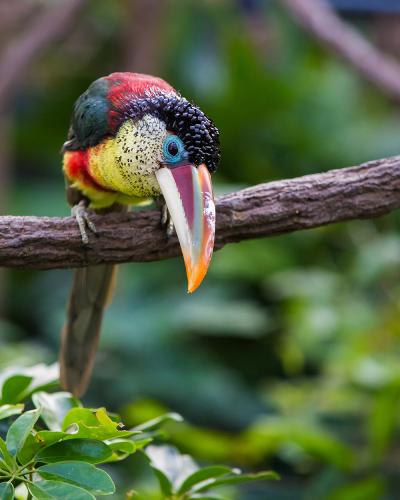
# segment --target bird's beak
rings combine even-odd
[[[162,167],[155,173],[175,228],[180,244],[185,263],[188,281],[188,292],[193,293],[201,283],[207,272],[213,251],[215,231],[215,209],[210,174],[204,163],[197,167],[188,163],[173,167]]]

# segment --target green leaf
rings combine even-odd
[[[131,437],[131,439],[135,444],[137,450],[144,448],[146,446],[153,441],[153,440],[152,436],[146,433],[135,435]]]
[[[2,392],[1,399],[2,403],[16,403],[25,398],[26,390],[29,386],[32,380],[32,377],[24,375],[14,375],[5,380],[2,386]]]
[[[1,406],[0,407],[0,420],[3,419],[7,418],[11,416],[19,414],[23,411],[25,405],[21,404],[12,405],[10,404],[6,404]]]
[[[2,438],[0,436],[0,455],[4,460],[4,462],[11,471],[15,470],[17,466],[16,460],[15,459],[9,452],[7,448],[6,444]]]
[[[50,394],[42,391],[40,391],[33,394],[32,399],[35,406],[42,409],[41,417],[51,431],[62,431],[62,423],[66,415],[72,408],[79,407],[80,405],[79,401],[68,392],[59,392]]]
[[[14,497],[14,488],[12,484],[10,483],[0,483],[0,500],[12,500]]]
[[[106,428],[108,428],[111,430],[117,430],[120,425],[118,421],[113,420],[107,413],[107,411],[103,408],[99,408],[101,409],[96,410],[95,414],[96,418],[101,425]]]
[[[245,474],[227,477],[226,478],[218,479],[207,484],[198,488],[194,488],[199,492],[204,491],[222,486],[229,485],[234,485],[238,484],[264,480],[278,480],[280,479],[279,475],[272,471],[265,471],[260,473],[250,474]]]
[[[77,461],[66,461],[45,465],[37,468],[37,472],[45,479],[61,481],[70,483],[85,489],[96,495],[108,495],[115,492],[115,486],[110,476],[104,471],[97,468],[89,463]]]
[[[18,460],[20,464],[25,464],[29,462],[37,452],[41,448],[40,443],[37,438],[37,434],[31,433],[27,437],[24,444],[21,449],[18,453]]]
[[[172,421],[175,422],[183,422],[183,417],[177,413],[171,412],[148,421],[133,428],[134,431],[138,431],[147,432],[157,430],[165,424]]]
[[[43,430],[38,432],[37,432],[36,436],[43,446],[47,446],[51,444],[53,444],[65,438],[71,438],[71,434],[60,431],[59,432],[55,431]]]
[[[232,469],[226,466],[219,466],[217,465],[203,468],[195,472],[187,477],[179,488],[178,493],[181,494],[186,492],[190,490],[194,485],[209,479],[218,477],[227,474],[232,473]]]
[[[28,462],[41,450],[55,443],[60,441],[66,437],[71,436],[63,432],[59,432],[44,430],[38,432],[34,435],[30,434],[25,442],[24,446],[18,454],[19,461],[23,464]]]
[[[2,393],[1,402],[4,403],[16,403],[26,398],[35,391],[49,387],[54,384],[58,378],[58,367],[56,363],[50,366],[39,364],[29,368],[14,368],[6,371],[1,374],[0,379],[1,395]]]
[[[28,488],[35,499],[40,500],[95,500],[95,497],[90,492],[71,484],[63,482],[42,480],[44,481],[41,481],[28,484]]]
[[[27,390],[25,397],[27,397],[34,392],[41,390],[45,390],[52,387],[56,385],[59,375],[59,368],[57,363],[50,365],[46,365],[41,363],[36,365],[32,367],[26,368],[19,372],[31,377],[32,381],[30,385]]]
[[[7,433],[6,441],[7,447],[11,455],[16,456],[22,448],[27,438],[32,430],[40,415],[40,410],[33,410],[26,412],[17,418],[10,427]]]
[[[97,419],[93,410],[86,408],[72,408],[66,415],[63,421],[62,428],[63,431],[65,431],[73,424],[85,423],[88,426],[99,426],[99,423]]]
[[[54,500],[61,497],[54,496],[43,487],[43,483],[48,483],[45,481],[40,481],[33,483],[25,485],[28,487],[28,488],[34,500]]]
[[[112,449],[113,453],[109,461],[119,461],[124,459],[128,456],[136,452],[137,448],[135,442],[129,439],[120,439],[119,438],[115,439],[106,441],[106,444]]]
[[[104,443],[98,440],[86,439],[68,439],[70,440],[61,441],[42,450],[36,455],[36,460],[47,463],[51,463],[68,460],[79,460],[91,463],[100,463],[106,461],[112,454],[111,448]]]
[[[166,475],[160,470],[154,467],[153,466],[153,470],[159,482],[160,488],[164,496],[168,498],[172,496],[173,492],[172,484],[171,483]]]
[[[140,431],[125,430],[121,430],[119,422],[115,422],[109,417],[104,409],[92,410],[84,408],[74,408],[68,412],[63,421],[62,430],[67,431],[77,425],[76,437],[85,438],[96,439],[101,441],[114,438],[120,438],[129,437]]]

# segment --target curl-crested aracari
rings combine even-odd
[[[215,210],[210,175],[217,167],[220,155],[218,130],[210,119],[196,106],[185,99],[172,87],[160,78],[134,73],[114,73],[94,81],[76,101],[68,138],[63,147],[63,168],[67,182],[67,196],[79,226],[83,243],[89,243],[88,233],[97,231],[90,218],[90,210],[122,210],[124,206],[139,204],[151,198],[161,201],[163,222],[169,233],[175,227],[184,259],[188,281],[188,291],[193,292],[201,283],[207,271],[213,251],[215,227]],[[61,380],[63,387],[78,396],[85,391],[90,377],[99,336],[103,312],[112,294],[114,271],[113,265],[100,265],[76,270],[69,302],[67,320],[62,335],[60,362]]]

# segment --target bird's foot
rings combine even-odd
[[[173,235],[174,231],[174,225],[171,217],[166,204],[164,203],[162,210],[161,223],[164,228],[165,228],[166,232],[167,238],[169,238]]]
[[[71,210],[71,214],[75,219],[78,225],[81,236],[82,242],[85,246],[89,243],[89,239],[87,229],[88,229],[95,234],[97,234],[97,230],[95,225],[90,219],[90,210],[88,209],[84,200],[81,200],[77,205],[73,206]]]
[[[161,225],[166,231],[167,238],[169,238],[173,235],[174,231],[174,225],[166,204],[164,199],[161,195],[160,197],[156,198],[156,205],[160,208],[161,212]]]

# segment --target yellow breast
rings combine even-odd
[[[89,153],[88,164],[90,175],[102,186],[130,197],[152,197],[161,194],[154,172],[159,168],[162,151],[162,145],[167,134],[164,123],[150,115],[146,115],[138,122],[128,120],[122,124],[114,138],[108,138],[98,145],[90,148]]]

